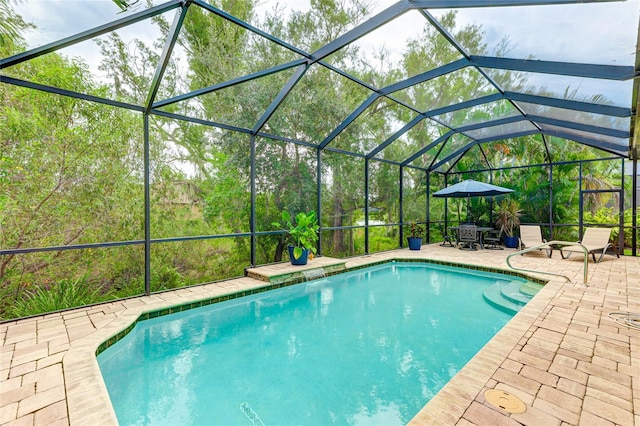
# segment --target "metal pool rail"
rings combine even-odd
[[[562,246],[577,245],[583,249],[584,253],[583,282],[583,284],[587,285],[588,268],[588,249],[580,243],[554,240],[548,242],[518,251],[507,256],[506,262],[509,267],[514,270],[544,274],[559,276],[565,278],[569,283],[571,279],[565,275],[557,273],[545,271],[531,270],[512,266],[510,262],[510,258],[517,255],[521,255],[528,252],[546,247],[553,249],[553,246],[562,245]]]

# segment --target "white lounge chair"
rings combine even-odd
[[[620,257],[616,246],[609,242],[612,228],[586,228],[582,240],[577,242],[582,245],[575,245],[560,248],[562,259],[568,258],[573,252],[584,253],[583,246],[587,249],[588,253],[592,255],[594,262],[599,263],[608,249],[613,248],[617,257]],[[595,252],[601,251],[600,257],[596,260]]]
[[[519,250],[536,246],[547,242],[542,236],[542,234],[540,226],[532,225],[520,225]],[[553,250],[549,247],[545,248],[541,248],[540,250],[545,250],[547,257],[551,257]]]

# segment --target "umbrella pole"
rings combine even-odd
[[[467,223],[471,224],[470,219],[470,197],[468,194],[467,199]]]

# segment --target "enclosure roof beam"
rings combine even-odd
[[[458,132],[462,133],[466,131],[474,130],[506,124],[522,121],[542,123],[586,132],[621,138],[629,138],[629,132],[621,130],[590,125],[535,115],[520,116],[520,114],[508,117],[454,128]]]
[[[456,39],[431,13],[424,9],[421,9],[420,12],[429,22],[433,26],[437,29],[444,38],[470,62],[471,56]],[[501,95],[504,94],[504,90],[486,70],[475,65],[473,65],[477,72],[481,74]],[[522,108],[514,101],[508,99],[508,101],[522,116],[526,115]],[[530,123],[535,127],[540,128],[536,123]]]
[[[376,100],[381,96],[377,93],[373,93],[353,112],[335,129],[319,144],[319,148],[321,149],[325,148],[328,144],[361,114]]]
[[[172,113],[160,110],[151,110],[150,113],[151,114],[167,118],[199,124],[211,127],[215,127],[223,129],[237,132],[250,135],[251,131],[248,129],[238,127],[203,119],[191,117],[180,114]]]
[[[631,119],[630,127],[630,131],[629,160],[638,160],[640,156],[640,122],[637,115],[640,113],[640,78],[636,78],[633,83],[632,98],[632,107],[634,115]],[[640,24],[639,22],[638,33],[638,41],[636,45],[636,58],[635,65],[636,69],[640,74]]]
[[[207,126],[210,127],[214,127],[248,135],[252,134],[251,130],[244,128],[211,121],[168,112],[159,110],[153,110],[149,113],[159,116],[176,120],[184,121]],[[261,132],[258,132],[255,136],[261,137],[284,142],[291,143],[316,149],[317,145],[309,142],[284,137]]]
[[[464,68],[469,65],[469,61],[463,58],[441,66],[399,82],[380,89],[380,93],[384,95],[392,93],[396,91],[402,90],[415,85],[441,76],[458,70]]]
[[[346,155],[358,158],[366,159],[366,155],[361,153],[353,152],[329,146],[329,147],[324,148],[324,151],[337,153]]]
[[[563,161],[553,162],[553,166],[575,164],[591,162],[610,161],[620,160],[619,154],[614,157],[601,158],[593,159],[573,160],[569,161]],[[536,164],[531,164],[515,166],[504,166],[499,169],[504,171],[511,170],[526,169],[540,167],[545,167],[549,166],[549,163],[534,163]],[[473,173],[491,171],[491,169],[473,169],[475,170],[453,171],[448,172],[448,174],[456,175],[461,174]],[[445,174],[444,172],[436,171],[434,172]]]
[[[433,165],[436,161],[447,144],[451,142],[451,137],[450,137],[442,143],[440,145],[438,148],[437,152],[431,161],[427,169],[427,170],[431,170]]]
[[[185,2],[181,9],[178,10],[170,28],[161,54],[158,61],[157,67],[151,82],[149,92],[147,96],[145,113],[147,113],[151,110],[162,80],[164,74],[169,63],[172,52],[178,37],[187,12],[192,0],[190,0]]]
[[[366,158],[372,158],[385,148],[420,122],[426,118],[420,114],[404,126],[391,136],[385,141],[380,144],[368,154],[367,154]]]
[[[491,7],[522,6],[550,5],[587,3],[618,2],[626,0],[408,0],[413,8],[423,8],[427,9],[444,8],[468,8]]]
[[[490,95],[484,96],[466,101],[440,108],[434,109],[429,111],[425,111],[424,114],[427,117],[433,117],[451,112],[473,107],[483,104],[488,103],[494,102],[505,98],[501,93],[496,93]]]
[[[467,61],[471,64],[470,60],[471,56],[457,40],[430,12],[425,9],[421,9],[419,11],[436,30],[458,51],[462,54]],[[504,89],[495,81],[493,77],[488,74],[486,70],[476,66],[473,67],[498,91],[500,95],[504,94]],[[516,102],[509,100],[512,106],[522,115],[526,115],[524,112]],[[531,123],[535,126],[537,125]]]
[[[453,168],[457,165],[466,154],[467,153],[460,155],[453,161],[448,169],[447,168],[447,173],[450,173]],[[471,149],[471,146],[468,148]]]
[[[306,58],[311,58],[310,54],[271,35],[217,8],[201,0],[193,0],[195,4],[233,23],[275,43]]]
[[[549,163],[552,163],[552,158],[551,154],[547,140],[547,134],[546,136],[543,132],[541,135],[542,139],[542,142],[545,149],[546,154],[546,158]]]
[[[298,82],[304,75],[308,68],[308,64],[304,64],[297,69],[266,110],[265,112],[252,129],[252,134],[257,134],[281,104]]]
[[[265,138],[278,141],[290,143],[316,149],[317,148],[317,144],[297,139],[294,139],[262,132],[258,132],[255,136],[258,137]]]
[[[140,112],[144,112],[145,108],[139,105],[129,104],[124,102],[116,101],[91,95],[68,90],[23,80],[7,76],[0,75],[0,83],[5,83],[41,91],[79,99],[87,101],[93,102]]]
[[[425,9],[419,9],[419,13],[448,41],[456,50],[462,54],[467,61],[469,60],[470,56],[468,52],[464,48],[442,24],[429,12]]]
[[[490,170],[493,170],[494,168],[490,162],[486,154],[484,149],[480,143],[478,146],[478,147],[484,159],[485,163]]]
[[[391,6],[342,35],[312,53],[312,56],[315,61],[321,60],[341,49],[345,46],[355,41],[389,22],[395,18],[411,9],[409,2],[405,1],[400,1]]]
[[[431,149],[440,143],[445,141],[455,133],[455,132],[451,130],[446,133],[435,140],[423,148],[401,163],[402,166],[406,166]]]
[[[574,141],[587,146],[594,148],[622,157],[627,157],[627,147],[622,147],[612,143],[590,139],[582,136],[558,131],[544,130],[544,134]]]
[[[434,170],[443,165],[450,160],[459,156],[463,156],[466,152],[474,146],[478,144],[478,141],[473,141],[455,151],[436,163],[431,166],[428,170]]]
[[[580,77],[599,79],[618,80],[626,80],[634,78],[636,74],[633,66],[619,66],[575,63],[565,62],[535,60],[506,58],[502,57],[496,57],[476,56],[472,55],[470,58],[470,63],[477,67],[538,73],[551,74]]]
[[[333,66],[325,61],[319,61],[316,63],[325,67],[349,80],[364,87],[369,90],[376,93],[381,94],[381,90],[362,80],[340,69]],[[400,105],[409,109],[416,113],[422,113],[413,106],[408,104],[404,101],[398,99],[386,93],[385,97]]]
[[[630,134],[629,131],[614,129],[580,123],[534,115],[529,115],[526,117],[535,122],[557,126],[592,133],[593,133],[620,138],[629,138]]]
[[[619,117],[628,117],[632,116],[632,112],[630,108],[619,107],[615,106],[597,104],[585,102],[570,100],[534,95],[512,92],[505,91],[504,96],[507,99],[518,101],[567,109]]]
[[[319,146],[321,149],[325,147],[340,133],[377,99],[382,95],[388,94],[440,76],[452,71],[463,68],[469,61],[462,59],[429,71],[396,84],[388,86],[373,94],[336,128]],[[503,98],[503,94],[498,93],[429,111],[424,113],[423,117],[432,117],[436,115],[442,114],[498,100]],[[379,150],[372,154],[366,156],[370,158],[378,152]],[[394,140],[405,132],[403,132],[396,136]],[[403,106],[413,109],[410,106],[403,104]],[[388,145],[387,142],[381,149]]]
[[[173,0],[164,4],[156,6],[120,19],[91,29],[77,34],[13,56],[0,61],[0,70],[57,50],[82,42],[119,29],[126,26],[166,12],[179,7],[183,4],[183,0]]]
[[[154,103],[153,108],[160,108],[175,103],[187,100],[195,97],[213,92],[222,89],[230,87],[273,74],[292,68],[302,65],[306,63],[306,59],[300,59],[243,76],[204,88],[163,100]]]
[[[517,132],[508,134],[498,135],[486,138],[478,139],[474,142],[482,144],[489,142],[538,134],[544,134],[569,140],[602,150],[620,157],[624,157],[627,155],[624,152],[620,151],[621,147],[611,143],[599,141],[563,132],[553,131],[546,131],[531,130],[529,131]]]
[[[367,82],[363,81],[356,77],[330,64],[325,61],[317,61],[317,64],[321,65],[330,70],[340,75],[349,80],[366,88],[373,92],[378,92],[378,89]]]
[[[498,135],[493,136],[485,138],[480,138],[475,141],[482,144],[495,141],[508,139],[539,134],[542,133],[537,129],[535,130],[529,130]]]
[[[462,133],[466,131],[476,130],[484,128],[497,126],[522,121],[529,121],[528,119],[522,116],[518,115],[507,117],[489,121],[463,126],[458,127],[453,130]]]

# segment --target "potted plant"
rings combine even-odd
[[[497,214],[496,225],[503,228],[505,234],[504,239],[506,247],[515,248],[518,246],[518,237],[514,235],[514,229],[520,225],[520,218],[522,210],[518,201],[511,199],[505,199],[498,205]]]
[[[291,242],[288,248],[290,260],[293,265],[306,265],[309,257],[309,253],[315,253],[319,227],[315,213],[314,211],[307,213],[299,212],[293,220],[288,211],[282,211],[282,224],[278,222],[273,222],[272,225],[278,228],[289,228],[285,229]]]
[[[421,248],[423,237],[425,230],[424,226],[416,221],[412,221],[409,226],[410,234],[407,239],[410,250],[420,250]]]

